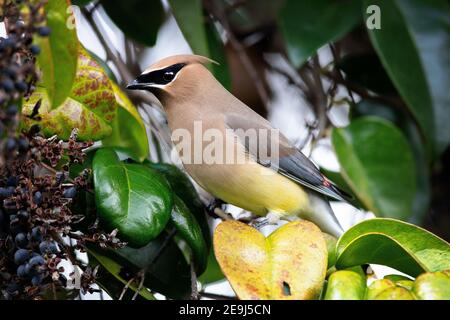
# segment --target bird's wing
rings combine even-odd
[[[268,121],[261,117],[252,115],[243,116],[235,113],[228,113],[225,118],[227,128],[231,129],[238,138],[241,144],[244,145],[248,153],[260,164],[278,171],[279,173],[300,184],[336,200],[343,201],[347,201],[353,197],[340,189],[324,176],[310,160],[294,146],[279,132],[275,132],[273,128]],[[251,131],[256,131],[257,143],[249,141],[248,136],[256,136]],[[271,161],[276,151],[278,151],[278,163]],[[270,149],[278,146],[278,150]],[[258,133],[263,132],[263,134]]]

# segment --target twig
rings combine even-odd
[[[225,300],[236,300],[236,297],[228,296],[217,294],[204,292],[200,292],[199,295],[202,297],[214,299]]]
[[[95,9],[95,7],[89,10],[85,7],[81,9],[84,16],[92,28],[94,32],[101,44],[104,48],[107,56],[107,60],[111,61],[116,66],[121,78],[122,85],[126,85],[133,80],[133,76],[130,73],[127,66],[120,57],[118,53],[114,53],[109,46],[102,33],[99,27],[93,17],[93,13]],[[127,93],[132,100],[139,100],[150,105],[161,105],[158,99],[152,94],[149,92],[133,91]]]
[[[204,6],[211,15],[215,17],[222,26],[226,32],[231,45],[236,52],[242,64],[252,80],[263,103],[267,106],[269,100],[269,95],[265,88],[263,83],[259,77],[253,64],[246,51],[244,46],[241,43],[236,37],[232,31],[225,13],[222,9],[217,7],[214,1],[203,0]]]
[[[140,271],[140,274],[141,280],[139,284],[139,285],[135,291],[135,292],[131,300],[135,300],[143,288],[143,286],[145,279],[145,275],[146,269],[144,269]]]
[[[333,57],[334,63],[334,69],[338,79],[340,79],[341,83],[343,82],[344,78],[341,72],[337,67],[337,63],[338,63],[340,59],[333,44],[330,44],[329,46]],[[345,86],[348,94],[351,100],[353,105],[356,105],[355,100],[351,90],[350,89],[347,84],[343,85]]]
[[[198,300],[199,298],[199,294],[197,286],[197,279],[195,271],[195,266],[193,261],[191,260],[190,268],[191,276],[191,294],[190,299],[193,300]]]
[[[127,282],[122,291],[118,299],[118,300],[122,300],[125,294],[129,287],[130,287],[131,283],[135,281],[135,277],[132,278]]]

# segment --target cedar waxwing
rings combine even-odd
[[[204,57],[195,55],[178,55],[163,59],[151,66],[126,87],[126,89],[151,91],[160,101],[166,113],[169,127],[174,141],[174,133],[189,132],[193,141],[209,130],[224,137],[225,142],[218,145],[220,150],[215,150],[216,154],[234,152],[245,159],[245,163],[239,162],[198,162],[192,159],[210,149],[211,139],[199,143],[191,141],[189,145],[194,150],[192,155],[186,157],[185,150],[179,147],[180,143],[174,142],[188,174],[202,187],[214,196],[226,202],[250,211],[256,215],[287,219],[294,216],[309,220],[317,224],[323,231],[336,236],[341,235],[343,231],[332,210],[327,198],[343,201],[347,195],[335,186],[317,169],[315,165],[281,134],[272,134],[274,129],[267,120],[259,115],[227,91],[204,65],[214,61]],[[257,147],[242,138],[242,131],[250,130],[270,132],[257,136]],[[260,156],[259,149],[267,151],[269,160]],[[269,157],[277,153],[276,162]],[[230,152],[229,144],[234,148]]]

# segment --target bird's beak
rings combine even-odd
[[[148,84],[142,83],[141,83],[136,79],[127,85],[126,89],[131,90],[142,90],[146,88],[148,88]]]

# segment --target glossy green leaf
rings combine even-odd
[[[71,0],[71,3],[74,5],[80,6],[81,7],[86,5],[92,1],[93,0]]]
[[[203,236],[209,249],[211,245],[211,232],[209,227],[205,210],[203,203],[202,203],[194,185],[186,174],[174,165],[166,163],[153,163],[147,160],[143,162],[144,164],[164,175],[171,187],[174,193],[182,200],[189,210],[194,216],[201,228]]]
[[[326,293],[324,299],[327,300],[363,300],[365,296],[366,284],[366,277],[361,275],[356,272],[348,270],[335,271],[337,272],[332,273],[328,280]]]
[[[131,247],[142,247],[158,236],[164,229],[170,217],[173,201],[170,187],[164,177],[154,170],[143,165],[137,164],[128,164],[120,162],[115,152],[109,149],[101,149],[96,152],[93,162],[93,170],[96,201],[99,216],[109,229],[119,229],[118,238],[128,242]]]
[[[212,283],[220,281],[225,279],[225,277],[221,270],[219,265],[215,257],[213,250],[210,250],[208,256],[207,266],[205,271],[198,279],[201,283],[202,285],[206,285]]]
[[[421,275],[416,279],[413,287],[413,291],[419,299],[424,300],[450,300],[450,271],[445,272],[426,273]]]
[[[342,175],[358,198],[369,210],[380,216],[406,219],[411,215],[416,189],[416,176],[414,159],[408,142],[400,131],[389,122],[377,117],[364,117],[352,122],[348,127],[334,129],[332,136],[333,145],[341,167]]]
[[[224,46],[213,24],[207,21],[203,14],[203,9],[201,0],[183,1],[185,0],[169,0],[170,6],[177,23],[194,54],[202,55],[210,58],[219,63],[219,65],[212,64],[207,66],[214,74],[219,81],[226,87],[230,88],[230,78],[227,67],[224,51]]]
[[[280,19],[281,27],[287,46],[288,55],[291,61],[296,68],[300,67],[308,58],[314,55],[319,48],[342,37],[361,21],[361,2],[357,0],[353,1],[319,0],[312,1],[304,0],[286,0],[285,5],[280,14]]]
[[[101,141],[104,146],[112,147],[124,153],[137,162],[141,162],[149,156],[149,145],[147,137],[147,132],[143,121],[136,108],[128,98],[116,84],[112,83],[112,85],[116,100],[119,105],[117,112],[117,115],[112,125],[112,134]]]
[[[378,57],[375,53],[371,53],[367,54],[350,54],[344,57],[337,63],[337,67],[344,71],[346,76],[346,80],[368,89],[379,94],[386,95],[396,95],[396,90],[380,61]]]
[[[333,236],[326,233],[323,233],[324,238],[327,246],[328,256],[328,260],[327,258],[328,264],[327,268],[329,269],[329,268],[333,267],[336,261],[336,247],[337,239]]]
[[[115,300],[119,299],[128,281],[121,277],[121,272],[122,266],[111,258],[100,253],[92,249],[88,251],[89,265],[93,268],[100,266],[96,275],[95,283],[99,285],[109,296]],[[133,297],[139,286],[136,282],[130,283],[129,288],[123,296],[122,300],[129,300]],[[146,300],[155,300],[154,296],[144,287],[139,291],[139,295]]]
[[[144,287],[167,296],[172,299],[179,299],[186,298],[190,292],[190,268],[185,259],[181,250],[179,249],[174,240],[167,239],[168,235],[163,233],[144,247],[137,249],[126,247],[117,250],[109,249],[106,250],[90,246],[88,248],[88,253],[93,254],[106,270],[123,283],[128,281],[140,273],[145,269]],[[136,289],[141,278],[137,278],[138,280],[133,282],[131,288]]]
[[[348,199],[348,202],[354,206],[358,208],[361,208],[366,209],[364,205],[359,200],[350,187],[340,172],[329,170],[321,166],[320,170],[324,175],[341,189],[352,197],[352,198]]]
[[[209,57],[219,63],[210,65],[210,67],[214,75],[221,83],[225,88],[230,89],[231,87],[231,77],[228,64],[227,59],[225,52],[225,48],[221,38],[218,32],[212,22],[208,22],[205,26],[206,31],[206,35],[209,49]]]
[[[337,255],[336,268],[341,269],[371,263],[389,266],[414,277],[424,272],[431,272],[450,269],[450,245],[442,239],[423,229],[414,225],[397,220],[391,219],[378,218],[364,221],[354,226],[348,230],[342,235],[337,244]]]
[[[450,83],[448,76],[450,72],[450,59],[448,53],[450,49],[450,31],[448,27],[448,21],[450,17],[450,9],[446,0],[427,1],[423,0],[399,1],[384,1],[380,0],[372,1],[366,0],[365,5],[379,5],[381,13],[381,29],[368,30],[373,45],[395,86],[404,99],[422,128],[422,132],[433,147],[435,154],[439,154],[446,149],[450,141],[450,134],[448,106],[450,102],[448,91]]]
[[[125,35],[147,46],[152,46],[155,44],[158,30],[164,19],[164,11],[160,1],[138,0],[129,0],[125,1],[121,0],[102,0],[101,3],[104,9],[113,22],[123,31]]]
[[[171,215],[171,221],[177,231],[179,236],[188,244],[192,251],[194,260],[194,265],[198,274],[202,274],[206,267],[208,254],[208,248],[204,239],[200,226],[193,215],[183,201],[178,197],[174,195],[174,206]]]
[[[174,16],[186,40],[194,53],[208,57],[210,53],[209,51],[204,24],[203,9],[201,0],[192,0],[188,1],[182,0],[168,0],[169,3]]]
[[[112,130],[112,123],[116,115],[117,105],[113,88],[110,81],[102,69],[88,54],[84,49],[80,47],[78,58],[78,64],[76,76],[70,95],[64,102],[55,109],[51,109],[49,100],[46,91],[39,87],[32,95],[29,100],[24,102],[23,109],[22,126],[29,127],[37,122],[42,128],[43,132],[46,136],[57,135],[62,139],[67,140],[74,128],[78,128],[78,138],[81,140],[99,140],[111,134]],[[42,120],[34,120],[26,116],[31,114],[35,105],[41,99],[41,105],[39,109],[39,116]]]
[[[47,16],[47,26],[51,28],[51,34],[47,37],[36,37],[36,42],[41,48],[41,53],[37,56],[37,60],[42,73],[42,82],[45,87],[49,100],[49,110],[57,108],[70,94],[75,77],[77,68],[78,39],[76,33],[73,14],[68,12],[69,1],[65,0],[53,0],[47,2],[44,8]]]
[[[369,116],[378,116],[391,122],[401,129],[410,144],[415,159],[415,163],[417,178],[417,184],[416,192],[413,204],[412,213],[409,217],[408,221],[418,225],[422,224],[423,220],[429,209],[431,194],[430,172],[426,149],[423,143],[423,139],[419,130],[412,118],[407,112],[391,106],[369,100],[361,100],[352,107],[351,112],[352,121],[360,117]]]

